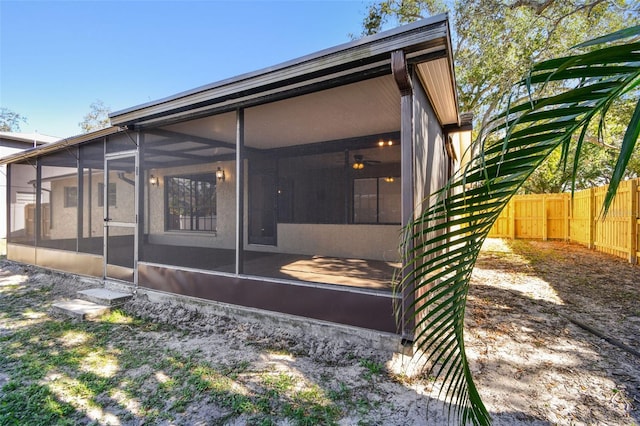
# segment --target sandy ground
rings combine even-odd
[[[473,276],[467,312],[466,345],[477,384],[495,424],[624,425],[640,425],[640,358],[636,352],[640,350],[640,267],[578,246],[561,243],[489,240],[482,252]],[[147,332],[144,337],[128,336],[137,344],[193,353],[214,364],[246,361],[253,371],[281,371],[307,382],[328,383],[329,388],[340,382],[367,404],[343,410],[339,425],[446,425],[441,405],[433,393],[434,383],[425,378],[408,379],[390,361],[389,355],[352,342],[334,341],[289,330],[270,329],[262,325],[199,312],[191,307],[152,303],[139,298],[126,304],[126,310],[141,317],[175,326],[170,329]],[[50,296],[57,298],[71,297],[75,291],[91,284],[81,279],[0,261],[0,286],[18,276],[26,276],[29,287],[53,285]],[[206,398],[199,398],[167,424],[215,424],[211,419],[226,417],[225,410]],[[370,377],[361,363],[362,358],[387,364],[388,372]],[[137,417],[124,421],[114,412],[108,417],[124,424],[143,424],[145,419]],[[0,323],[0,334],[9,335],[14,325],[3,319]],[[226,418],[225,424],[245,425],[247,418]],[[0,371],[0,387],[10,379],[9,373]],[[90,417],[99,424],[108,424],[106,417]],[[246,376],[244,385],[251,387],[251,376]],[[287,425],[291,422],[284,418],[279,424]]]

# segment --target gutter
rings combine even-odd
[[[24,160],[45,154],[51,152],[74,146],[97,139],[118,133],[124,131],[125,129],[113,126],[93,132],[62,139],[58,141],[20,152],[1,158],[0,159],[0,165],[18,162]]]

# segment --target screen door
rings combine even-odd
[[[137,181],[137,152],[128,152],[106,155],[104,181],[98,192],[98,202],[104,206],[104,242],[105,278],[125,281],[133,283],[135,266],[137,262],[137,199],[136,195]]]

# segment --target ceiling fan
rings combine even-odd
[[[356,154],[355,156],[354,154],[354,161],[352,164],[352,168],[355,170],[359,170],[363,169],[366,165],[373,165],[378,164],[381,162],[377,160],[364,160],[364,159],[363,155]]]

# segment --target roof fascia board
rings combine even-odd
[[[454,104],[457,111],[458,123],[459,127],[461,125],[460,116],[459,105],[458,92],[456,84],[457,81],[455,71],[455,67],[453,53],[453,47],[451,37],[451,33],[448,19],[445,23],[446,27],[446,48],[451,76],[451,80],[452,84],[451,90],[453,91],[454,100]]]
[[[33,146],[34,142],[34,140],[32,139],[25,138],[21,137],[10,136],[4,135],[0,135],[0,140],[9,141],[17,143],[26,144]],[[36,140],[35,142],[38,146],[43,144],[52,143],[39,140]]]
[[[250,94],[213,104],[205,103],[204,105],[192,104],[175,110],[169,115],[161,113],[145,117],[143,120],[135,123],[135,128],[172,124],[189,119],[194,119],[216,114],[232,111],[238,108],[245,108],[301,95],[334,87],[339,85],[352,83],[389,74],[389,61],[381,61],[366,67],[358,68],[359,72],[343,72],[321,77],[258,93]],[[335,81],[336,77],[341,77],[340,84]]]
[[[221,102],[233,102],[237,97],[249,94],[253,95],[298,83],[307,82],[312,79],[342,71],[357,72],[368,65],[382,61],[390,62],[389,53],[402,48],[407,55],[437,46],[445,48],[449,45],[448,18],[445,13],[427,19],[341,45],[271,67],[180,93],[170,97],[111,113],[110,117],[113,125],[129,125],[137,122],[172,114],[184,110],[194,105],[211,105]]]
[[[10,132],[9,132],[2,131],[0,134],[0,140],[9,140],[33,145],[34,141],[38,145],[56,142],[61,138],[59,138],[46,135],[42,135],[37,133]]]
[[[93,132],[59,140],[59,141],[48,144],[0,158],[0,165],[14,163],[51,152],[74,146],[97,139],[125,131],[122,128],[113,126]]]

